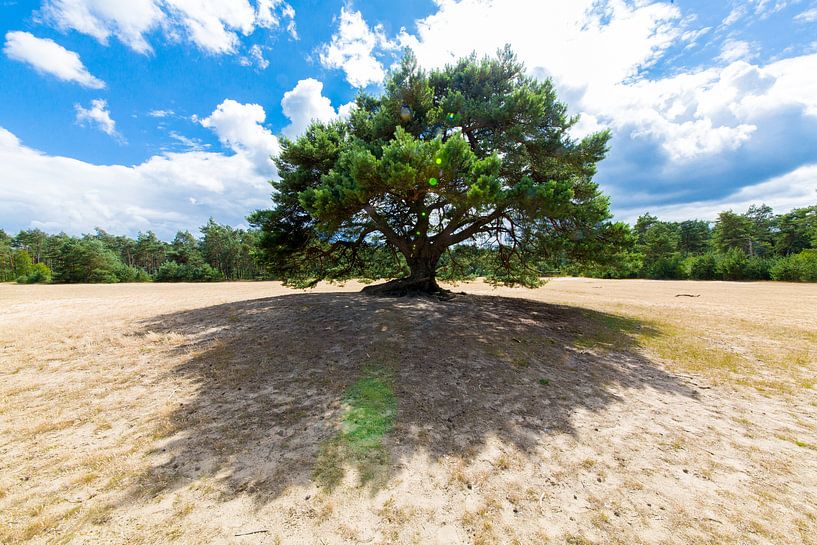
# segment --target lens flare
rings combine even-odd
[[[433,177],[431,177],[428,182],[431,187],[435,186],[439,183],[438,182],[437,178]]]
[[[403,121],[407,121],[411,120],[412,116],[412,114],[411,110],[407,105],[403,105],[400,110],[400,116]]]
[[[442,163],[442,159],[438,157],[438,158],[435,159],[435,163],[438,165],[441,165]]]

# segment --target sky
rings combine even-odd
[[[271,157],[279,152],[281,137],[297,138],[312,120],[328,121],[348,114],[357,89],[380,94],[384,76],[409,46],[425,68],[439,67],[471,52],[490,55],[509,43],[535,78],[551,78],[572,113],[582,116],[572,133],[577,138],[608,127],[612,132],[611,150],[595,178],[611,199],[615,219],[632,222],[645,211],[666,219],[714,219],[722,209],[744,210],[763,201],[779,212],[817,203],[817,0],[421,0],[415,1],[241,0],[0,0],[0,227],[9,232],[32,228],[79,235],[99,227],[112,233],[133,235],[150,229],[166,240],[184,228],[194,232],[211,217],[222,223],[243,227],[251,210],[272,207],[270,180],[277,176]]]

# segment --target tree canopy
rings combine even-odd
[[[281,180],[273,181],[275,208],[253,214],[250,221],[263,229],[262,241],[272,272],[293,284],[307,285],[321,280],[353,277],[374,248],[384,248],[409,275],[386,285],[385,292],[437,291],[436,274],[441,257],[452,248],[467,241],[493,248],[489,277],[499,282],[537,285],[540,275],[535,264],[544,258],[567,254],[576,259],[602,255],[597,246],[621,238],[623,226],[609,223],[609,203],[592,178],[607,151],[609,134],[606,130],[577,140],[569,132],[579,118],[568,115],[567,106],[558,100],[551,81],[532,78],[507,46],[495,58],[470,56],[444,68],[425,71],[408,50],[398,68],[388,75],[382,96],[359,93],[350,117],[330,123],[313,123],[298,140],[282,140],[282,151],[276,160]]]

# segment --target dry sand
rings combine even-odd
[[[817,284],[556,280],[537,290],[494,288],[478,282],[456,287],[468,293],[449,302],[361,297],[357,283],[299,292],[270,283],[37,286],[0,285],[0,543],[468,544],[507,543],[817,544]],[[350,387],[372,368],[388,372],[398,408],[376,458],[345,459],[334,450]],[[334,487],[327,484],[327,470],[337,477]]]

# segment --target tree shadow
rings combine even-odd
[[[194,384],[195,396],[174,406],[154,452],[158,465],[141,479],[141,493],[157,494],[205,476],[214,478],[225,498],[246,493],[259,503],[269,502],[291,486],[318,483],[328,446],[336,445],[349,389],[374,368],[386,372],[397,404],[396,416],[377,456],[346,460],[375,488],[386,482],[396,463],[422,451],[430,457],[455,456],[467,460],[477,455],[489,439],[496,438],[524,453],[531,453],[548,434],[575,433],[571,421],[576,410],[600,411],[634,390],[650,388],[695,399],[696,393],[640,354],[637,337],[658,332],[637,321],[583,309],[512,298],[464,295],[445,303],[423,298],[380,298],[351,293],[291,295],[244,301],[163,315],[142,324],[143,333],[181,334],[188,341],[170,351],[179,361],[168,379]],[[344,474],[343,460],[333,459],[334,483]]]

